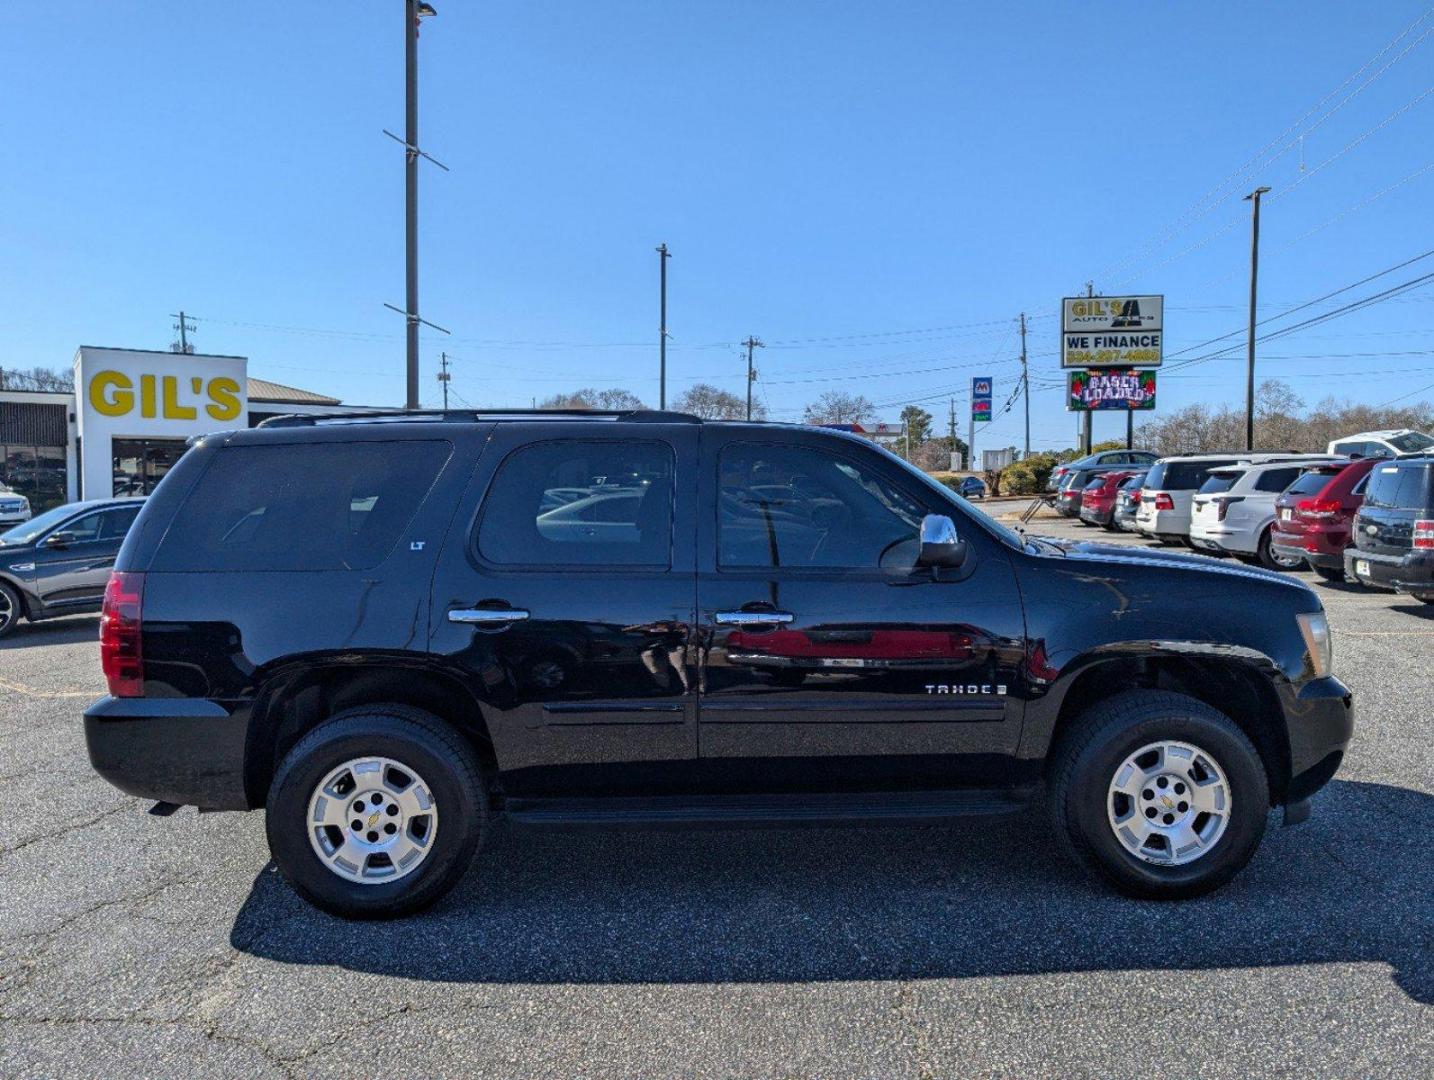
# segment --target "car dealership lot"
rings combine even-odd
[[[1266,1070],[1297,1076],[1410,1074],[1434,1052],[1434,741],[1430,735],[1434,608],[1403,597],[1327,585],[1304,573],[1330,610],[1337,671],[1357,693],[1357,737],[1338,779],[1315,799],[1313,819],[1296,829],[1272,828],[1251,866],[1225,890],[1196,902],[1168,905],[1127,901],[1089,882],[1061,858],[1036,813],[923,828],[530,832],[502,826],[464,883],[432,912],[393,924],[346,924],[303,905],[268,866],[260,814],[152,816],[89,772],[78,715],[101,690],[93,617],[19,628],[0,651],[0,1076],[90,1074],[626,1076],[685,1075],[835,1076],[1248,1074]],[[1038,521],[1038,533],[1144,544],[1065,521]]]

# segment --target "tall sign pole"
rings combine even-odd
[[[1244,198],[1252,203],[1252,222],[1249,307],[1247,345],[1246,447],[1247,451],[1253,451],[1254,433],[1255,353],[1259,232],[1261,196],[1271,189],[1262,185]]]
[[[660,258],[660,317],[659,350],[660,379],[659,394],[659,409],[665,409],[666,379],[667,319],[667,262],[670,256],[667,246],[664,242],[656,248]]]

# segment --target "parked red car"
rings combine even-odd
[[[1081,494],[1079,517],[1082,521],[1112,530],[1118,528],[1114,523],[1114,514],[1120,486],[1125,480],[1135,474],[1135,470],[1107,472],[1091,480]]]
[[[1352,522],[1362,503],[1368,477],[1374,466],[1385,459],[1367,458],[1345,463],[1338,462],[1316,465],[1304,471],[1275,501],[1276,517],[1271,533],[1271,550],[1279,556],[1301,558],[1324,579],[1341,582],[1345,578],[1343,552],[1352,542]]]

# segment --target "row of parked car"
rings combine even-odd
[[[1411,594],[1424,602],[1434,603],[1434,452],[1375,457],[1263,453],[1194,455],[1157,459],[1143,451],[1121,451],[1127,460],[1111,462],[1096,455],[1068,466],[1054,497],[1058,512],[1092,525],[1135,532],[1166,543],[1182,543],[1208,554],[1237,557],[1276,570],[1312,569],[1323,578]],[[1129,454],[1152,458],[1146,466],[1130,462]]]

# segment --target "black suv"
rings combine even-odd
[[[1434,456],[1413,456],[1379,464],[1370,471],[1364,498],[1352,527],[1352,544],[1344,553],[1346,578],[1367,586],[1407,593],[1426,603],[1434,603]]]
[[[209,809],[266,808],[269,845],[285,877],[314,904],[346,916],[387,916],[418,909],[444,894],[464,872],[496,812],[524,824],[723,823],[931,819],[1018,809],[1046,791],[1057,830],[1077,859],[1126,892],[1149,897],[1189,897],[1227,882],[1252,856],[1275,804],[1294,822],[1337,769],[1353,728],[1351,694],[1330,672],[1329,630],[1318,597],[1304,584],[1191,556],[1022,537],[867,440],[814,427],[703,421],[675,413],[468,414],[318,420],[294,418],[200,439],[159,484],[122,549],[101,622],[101,654],[110,692],[84,714],[91,761],[103,776],[134,796]]]

